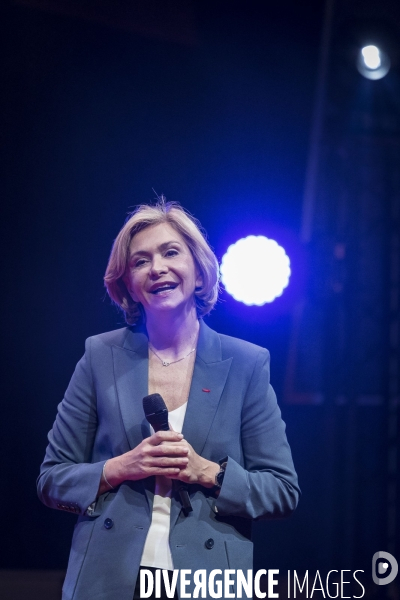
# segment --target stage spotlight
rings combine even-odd
[[[281,295],[288,284],[291,271],[289,258],[282,247],[275,241],[263,236],[251,236],[241,239],[229,247],[222,260],[221,269],[221,279],[226,289],[236,300],[248,305],[256,305],[260,306],[271,302]]]
[[[369,45],[362,48],[361,52],[363,57],[364,65],[369,69],[374,70],[378,69],[381,65],[380,51],[377,47],[373,45]]]
[[[369,45],[363,47],[359,52],[357,60],[357,69],[363,76],[371,80],[377,80],[382,78],[389,72],[390,66],[390,60],[387,54],[381,49],[374,45]]]

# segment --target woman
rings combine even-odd
[[[264,348],[211,331],[201,319],[215,306],[218,288],[218,264],[197,223],[179,205],[162,202],[155,206],[140,206],[126,222],[114,243],[104,280],[110,297],[121,307],[130,326],[87,339],[85,354],[78,364],[54,423],[38,482],[38,495],[47,506],[80,514],[75,528],[63,596],[63,600],[131,600],[139,595],[139,568],[207,570],[252,569],[251,520],[289,515],[297,505],[299,490],[283,423],[269,379],[269,354]],[[164,399],[169,412],[170,431],[152,432],[143,412],[142,398],[157,391]],[[187,484],[192,511],[182,510],[182,499],[173,480]]]

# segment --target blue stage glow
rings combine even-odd
[[[229,247],[222,260],[221,267],[221,279],[226,289],[236,300],[248,305],[256,305],[260,306],[272,302],[281,295],[283,291],[288,285],[291,272],[290,265],[290,260],[285,251],[277,242],[264,236],[257,236],[251,235],[239,240]]]

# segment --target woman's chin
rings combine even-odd
[[[195,309],[195,304],[192,299],[188,300],[183,300],[179,301],[176,299],[166,297],[164,298],[160,298],[157,302],[153,302],[145,308],[145,312],[155,318],[158,314],[163,315],[170,313],[175,315],[181,313],[184,317],[191,309]]]

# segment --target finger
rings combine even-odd
[[[188,464],[188,457],[175,457],[177,458],[169,457],[151,457],[153,458],[147,462],[148,466],[153,467],[163,467],[180,468],[185,468]]]
[[[159,475],[167,477],[171,479],[176,479],[179,474],[181,470],[180,468],[167,468],[155,467],[148,470],[148,475],[151,476],[155,476]]]
[[[190,447],[190,444],[183,438],[173,442],[175,446],[176,445],[180,445],[188,447]],[[172,440],[165,440],[161,442],[161,445],[163,445],[168,443]]]
[[[178,480],[185,483],[190,483],[191,479],[189,470],[185,469],[179,469],[179,470],[169,476],[171,479]]]
[[[165,443],[155,446],[149,446],[148,451],[149,456],[187,456],[190,450],[185,446],[183,446],[178,444]]]
[[[183,435],[177,432],[171,431],[172,430],[166,431],[162,431],[160,430],[148,438],[149,443],[153,445],[158,445],[164,441],[177,442],[183,440]]]

